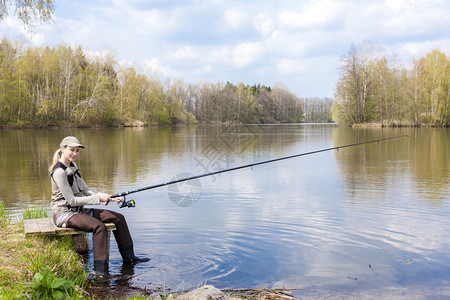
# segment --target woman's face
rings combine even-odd
[[[66,146],[62,148],[62,158],[66,163],[74,162],[77,157],[78,157],[80,149],[79,147],[74,147]]]

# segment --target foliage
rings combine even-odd
[[[0,44],[0,127],[92,126],[101,126],[166,125],[202,122],[203,123],[258,123],[316,121],[325,123],[331,106],[331,99],[318,99],[300,98],[290,92],[282,84],[277,84],[273,88],[254,84],[255,85],[213,83],[187,84],[180,80],[174,80],[164,87],[158,78],[138,73],[134,67],[120,68],[112,55],[107,53],[93,57],[87,57],[81,47],[72,47],[61,44],[53,48],[47,47],[32,47],[26,48],[20,43],[3,38]]]
[[[40,249],[36,249],[36,251],[25,254],[22,259],[26,264],[28,269],[32,274],[41,273],[45,271],[50,265],[54,276],[63,277],[73,281],[79,285],[83,285],[86,279],[86,275],[82,261],[77,253],[73,251],[72,240],[70,236],[64,236],[62,237],[40,237],[45,242]]]
[[[28,271],[34,274],[34,284],[31,285],[32,293],[53,293],[53,295],[60,295],[61,289],[66,288],[69,295],[73,298],[79,294],[82,294],[83,289],[81,287],[85,285],[87,280],[82,261],[78,254],[73,251],[72,244],[70,237],[65,236],[60,238],[54,237],[39,239],[44,240],[44,244],[34,251],[27,252],[22,257]],[[37,276],[39,280],[42,275],[44,282],[40,281],[36,282],[36,274],[42,274]],[[49,266],[51,266],[52,273],[46,275]],[[40,299],[39,297],[35,298],[32,299]]]
[[[450,58],[440,51],[436,49],[418,59],[413,59],[409,69],[403,68],[395,54],[388,60],[384,52],[367,41],[359,49],[352,45],[347,55],[342,58],[341,75],[336,85],[335,100],[333,107],[333,116],[339,123],[354,124],[373,122],[393,126],[410,125],[419,126],[423,125],[444,126],[450,125],[450,94],[449,90],[450,66]]]
[[[75,299],[82,299],[82,296],[76,291],[74,282],[63,278],[59,278],[54,276],[51,271],[46,270],[42,273],[36,273],[33,278],[33,282],[31,284],[31,291],[28,295],[33,299],[68,299],[66,298]],[[28,297],[23,296],[23,299],[27,299]]]
[[[55,8],[54,1],[50,0],[13,0],[15,1],[8,0],[0,1],[0,21],[4,20],[7,15],[9,10],[14,10],[15,16],[19,18],[28,29],[30,30],[32,26],[32,20],[37,19],[43,22],[49,22],[53,20],[53,13]]]
[[[332,99],[310,98],[301,98],[288,91],[283,85],[277,84],[273,88],[259,85],[245,85],[241,83],[234,85],[228,82],[224,85],[220,83],[205,83],[198,85],[191,84],[186,86],[179,82],[175,82],[170,84],[168,94],[174,99],[178,99],[183,105],[185,110],[195,116],[196,120],[202,123],[225,123],[229,122],[238,123],[280,123],[303,122],[326,122],[332,103]]]
[[[58,278],[64,278],[72,283],[71,289],[66,285],[69,294],[72,299],[82,298],[77,295],[84,296],[84,287],[87,281],[86,274],[82,260],[79,255],[73,251],[70,238],[66,237],[62,239],[58,238],[38,237],[32,236],[27,238],[23,233],[23,229],[17,224],[7,224],[0,232],[0,248],[5,249],[0,256],[0,299],[17,299],[29,292],[34,293],[33,284],[25,284],[25,282],[31,282],[34,275],[39,273],[44,277],[46,270],[51,270],[51,276],[47,275],[47,282],[53,284],[54,292],[62,287],[58,286]],[[32,299],[44,299],[41,297],[29,297]],[[34,287],[37,287],[36,282],[34,282]],[[39,289],[44,288],[41,285]]]

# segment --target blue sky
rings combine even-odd
[[[86,0],[56,1],[55,22],[50,24],[37,24],[31,36],[14,17],[8,16],[0,25],[1,36],[11,39],[22,39],[34,46],[53,46],[63,43],[67,45],[80,45],[90,54],[112,53],[121,66],[131,65],[151,76],[158,76],[165,82],[172,79],[181,79],[187,83],[210,82],[226,82],[252,84],[259,83],[270,86],[280,83],[298,96],[313,97],[332,97],[339,74],[340,61],[352,44],[359,46],[365,41],[369,41],[384,49],[388,58],[395,53],[406,64],[414,57],[419,57],[436,48],[450,55],[450,0],[379,0],[375,1],[347,0],[318,0],[314,1],[292,0],[267,1],[227,0]]]

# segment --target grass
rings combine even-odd
[[[6,212],[5,205],[0,201],[0,299],[105,299],[106,292],[106,299],[133,299],[137,300],[152,299],[144,296],[121,297],[106,291],[97,297],[86,292],[90,286],[90,281],[81,257],[73,250],[72,239],[68,236],[63,237],[25,236],[22,222],[12,224]],[[23,211],[21,219],[42,218],[48,217],[47,207],[43,206],[29,206]],[[253,299],[254,295],[247,297],[236,291],[230,291],[234,299]],[[164,293],[158,297],[162,300],[177,294],[167,293],[164,288]]]
[[[45,218],[49,217],[49,214],[44,204],[43,204],[39,206],[35,206],[29,205],[22,213],[22,220],[32,219]]]
[[[0,202],[0,299],[95,299],[95,296],[88,294],[86,291],[91,280],[86,272],[82,257],[73,250],[72,240],[70,236],[57,237],[35,236],[25,236],[22,222],[11,223],[3,202]],[[27,206],[18,219],[22,220],[49,217],[48,209],[44,204],[40,206]],[[134,299],[138,300],[151,299],[147,297],[133,296],[125,299]],[[116,299],[115,295],[110,294],[109,299]],[[163,294],[161,299],[167,298],[169,294]],[[105,299],[103,295],[96,299]]]
[[[90,282],[90,278],[86,272],[82,257],[73,250],[72,240],[70,236],[57,237],[35,236],[26,237],[23,231],[23,222],[11,223],[4,204],[0,201],[0,299],[95,299],[85,291]],[[27,206],[18,219],[24,220],[28,219],[49,217],[48,208],[44,205],[38,206]],[[134,297],[128,299],[150,299],[143,297]],[[110,299],[116,299],[112,295]]]
[[[7,214],[5,206],[3,202],[0,202],[0,227],[3,227],[10,223],[10,220]]]
[[[29,298],[37,290],[46,288],[43,284],[37,285],[35,280],[39,275],[51,274],[46,277],[48,282],[52,283],[52,287],[46,286],[50,290],[54,290],[53,287],[63,288],[59,283],[64,281],[68,287],[67,281],[72,283],[64,296],[70,295],[71,299],[81,299],[85,297],[84,291],[87,281],[87,275],[85,271],[83,263],[79,255],[72,250],[72,243],[70,238],[66,237],[62,238],[50,237],[25,237],[23,231],[23,227],[18,224],[11,224],[5,210],[4,204],[0,202],[0,299],[6,299]],[[33,207],[30,206],[23,211],[22,219],[49,217],[45,206]]]

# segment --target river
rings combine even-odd
[[[206,283],[222,288],[243,288],[280,287],[295,289],[293,296],[320,298],[334,296],[367,298],[393,296],[450,296],[450,187],[450,130],[438,128],[350,128],[331,125],[306,124],[205,126],[96,129],[0,130],[0,198],[14,220],[27,205],[49,205],[51,190],[48,168],[52,155],[65,135],[75,135],[85,146],[76,162],[83,177],[90,186],[109,193],[131,190],[177,179],[285,156],[383,138],[408,135],[398,139],[309,155],[206,177],[176,185],[148,190],[130,195],[136,202],[136,208],[109,207],[122,213],[127,217],[137,254],[151,257],[152,261],[124,269],[115,242],[112,237],[110,270],[114,284],[126,284],[149,288],[162,287],[176,291],[194,288]]]

